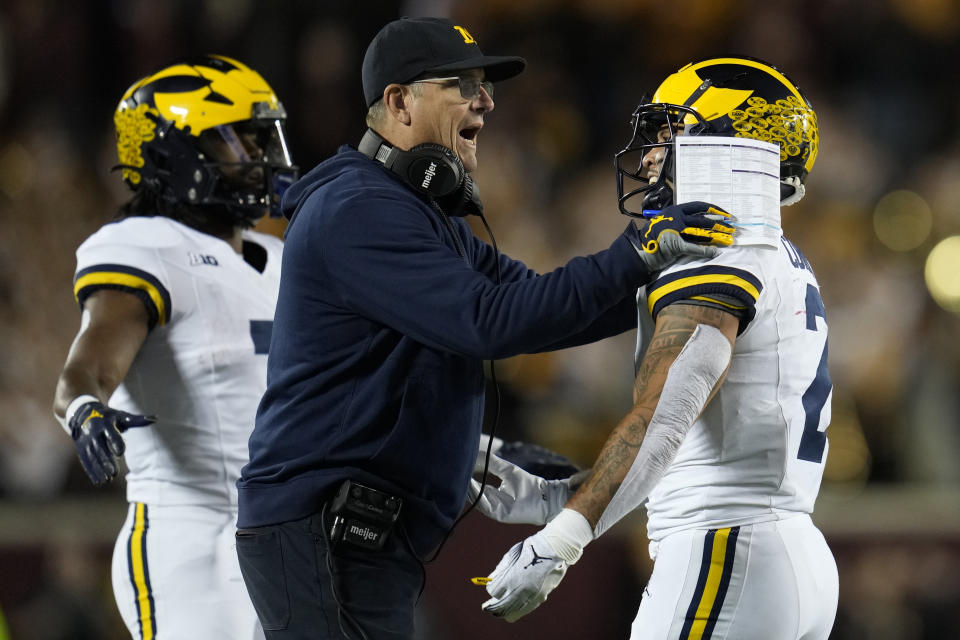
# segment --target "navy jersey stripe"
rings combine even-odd
[[[141,640],[154,640],[157,634],[156,611],[149,575],[149,570],[147,558],[147,534],[149,527],[147,504],[141,503],[134,503],[134,516],[127,547],[128,570],[134,596],[134,605],[138,621]]]
[[[756,315],[755,300],[738,287],[731,285],[716,283],[715,284],[692,286],[669,293],[659,298],[651,309],[651,316],[655,319],[662,310],[668,306],[681,301],[707,297],[711,294],[728,296],[736,299],[742,303],[742,308],[735,309],[731,307],[730,312],[740,317],[740,324],[738,328],[738,335],[743,332]],[[720,309],[720,304],[715,307]]]
[[[137,593],[138,593],[134,570],[133,551],[134,537],[137,527],[137,509],[134,505],[134,517],[128,537],[126,548],[128,571],[128,575],[134,597],[134,606],[139,619],[139,609],[137,605]],[[140,624],[140,637],[143,637],[142,621]]]
[[[710,266],[685,270],[663,276],[648,286],[648,308],[654,320],[666,306],[685,300],[709,298],[710,295],[721,295],[739,302],[742,309],[736,309],[736,315],[741,319],[738,333],[743,331],[756,314],[755,305],[763,287],[759,279],[749,272],[741,269],[723,266]]]
[[[696,587],[685,617],[685,621],[680,634],[681,639],[688,639],[693,624],[696,618],[696,613],[705,590],[708,575],[710,570],[713,544],[716,530],[709,530],[706,535],[704,543],[701,567]]]
[[[268,354],[270,345],[274,321],[270,320],[250,320],[250,332],[254,347],[254,354]]]
[[[665,285],[680,279],[699,276],[718,275],[734,275],[746,281],[755,287],[758,291],[762,291],[763,287],[762,282],[755,276],[751,273],[745,270],[733,267],[721,265],[712,265],[708,266],[678,271],[663,275],[649,285],[649,290],[653,291]]]
[[[152,629],[153,635],[156,638],[157,632],[156,609],[150,579],[150,575],[147,551],[147,531],[149,527],[147,512],[147,505],[144,503],[144,534],[142,540],[142,547],[141,551],[143,562],[143,570],[145,586],[148,599],[149,618]]]
[[[736,549],[736,545],[739,532],[739,527],[732,527],[727,540],[723,570],[715,599],[701,640],[708,640],[712,637],[712,633],[720,614],[731,579]]]

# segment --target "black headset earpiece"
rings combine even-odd
[[[460,160],[451,149],[435,143],[424,143],[405,151],[392,146],[373,130],[368,129],[357,146],[360,152],[381,163],[397,175],[411,188],[420,193],[436,198],[442,198],[453,193],[462,187],[465,181],[466,173]]]

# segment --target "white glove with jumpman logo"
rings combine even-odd
[[[565,509],[543,529],[510,548],[486,581],[486,590],[492,597],[481,605],[484,610],[511,623],[531,612],[546,600],[550,592],[560,583],[568,568],[580,558],[584,546],[593,539],[593,529],[583,515],[573,509]]]

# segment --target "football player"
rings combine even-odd
[[[247,441],[266,382],[266,357],[279,283],[282,243],[278,238],[250,230],[256,221],[279,205],[280,194],[296,177],[284,134],[285,110],[272,89],[258,73],[237,60],[213,55],[178,62],[134,83],[123,96],[113,116],[122,177],[133,193],[114,221],[102,227],[79,246],[73,291],[82,312],[81,324],[57,384],[54,411],[77,446],[80,462],[95,486],[109,483],[119,472],[121,455],[125,460],[128,515],[115,545],[112,568],[113,591],[122,617],[134,639],[237,639],[263,637],[242,580],[233,543],[237,513],[236,481],[247,455]]]
[[[709,259],[690,259],[668,267],[639,293],[640,325],[634,407],[612,432],[585,483],[545,528],[510,549],[485,583],[490,596],[483,609],[512,622],[540,605],[583,551],[583,546],[646,501],[653,572],[632,628],[632,639],[653,639],[826,640],[837,608],[838,580],[834,556],[811,518],[825,463],[832,387],[827,367],[827,326],[817,278],[800,250],[779,233],[767,246],[740,244]],[[817,117],[808,100],[784,74],[767,63],[747,58],[717,58],[689,64],[665,79],[650,101],[633,112],[633,138],[617,156],[619,202],[622,213],[639,216],[674,203],[676,140],[678,136],[725,136],[755,139],[779,144],[781,206],[800,200],[819,148]]]

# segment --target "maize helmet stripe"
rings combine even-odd
[[[685,105],[697,110],[705,119],[709,120],[724,115],[741,104],[751,95],[751,91],[722,88],[711,86],[691,104],[687,104],[690,97],[694,96],[704,83],[703,79],[696,74],[696,69],[691,63],[669,77],[658,89],[654,95],[652,102]],[[685,120],[685,124],[692,124],[697,121],[689,114]]]
[[[125,93],[118,107],[118,112],[144,104],[166,119],[172,121],[177,128],[184,130],[189,126],[189,132],[195,136],[212,127],[251,119],[254,103],[265,103],[271,110],[283,110],[276,95],[260,74],[238,61],[220,55],[175,64],[139,81]]]
[[[762,71],[772,76],[778,80],[792,93],[800,100],[806,101],[804,97],[790,80],[775,68],[760,61],[747,58],[716,58],[694,63],[689,63],[672,75],[682,75],[691,72],[695,74],[697,70],[707,67],[724,64],[738,65],[752,67]],[[677,104],[684,104],[686,96],[682,99],[677,95],[660,94],[662,90],[671,90],[667,86],[671,81],[671,75],[661,86],[654,95],[652,102],[665,102]],[[702,82],[702,78],[696,77],[695,84],[697,86]],[[700,110],[696,104],[692,105],[706,117],[706,112]],[[695,85],[690,92],[694,91]]]
[[[816,115],[809,102],[792,81],[777,69],[761,61],[748,58],[725,57],[688,64],[667,78],[656,91],[652,101],[656,103],[688,105],[709,122],[728,117],[737,137],[745,137],[778,143],[781,148],[781,162],[789,161],[802,166],[801,179],[812,169],[817,156],[819,144]],[[762,73],[751,76],[750,82],[763,84],[763,91],[758,84],[750,89],[736,89],[736,70],[750,67]],[[729,69],[731,87],[719,86],[717,81],[703,91],[704,80],[713,75],[721,75]],[[688,125],[694,125],[698,119],[688,113],[683,122]],[[687,104],[692,96],[697,96],[692,103]]]

